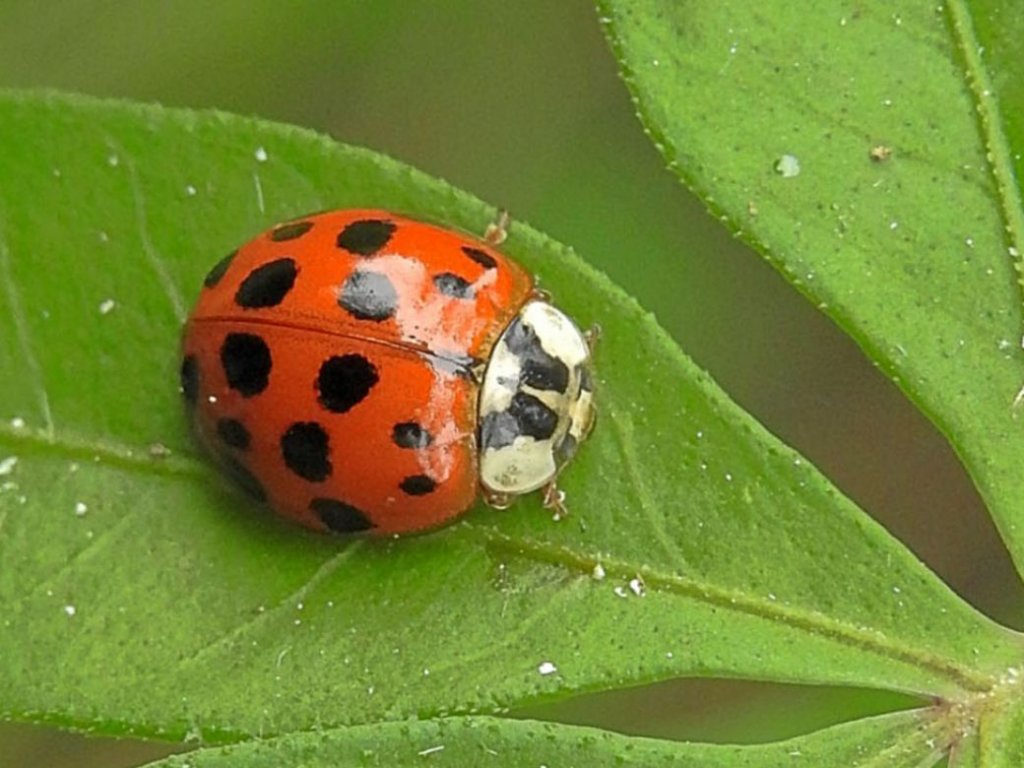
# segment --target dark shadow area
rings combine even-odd
[[[712,679],[679,679],[638,687],[585,695],[555,703],[515,710],[509,716],[517,718],[545,720],[612,730],[628,735],[674,740],[729,744],[754,744],[778,741],[841,723],[894,711],[926,706],[920,698],[890,692],[830,686],[810,686]]]
[[[94,738],[87,735],[56,730],[50,727],[0,722],[0,766],[7,768],[57,768],[61,766],[74,766],[78,768],[133,768],[186,750],[169,744],[129,739]]]

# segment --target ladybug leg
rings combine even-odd
[[[551,303],[552,299],[552,295],[548,290],[535,286],[531,292],[531,297],[535,300],[547,303]],[[537,279],[535,276],[535,282]]]
[[[507,236],[507,230],[510,223],[510,216],[507,210],[500,209],[495,220],[486,227],[483,240],[491,246],[498,246],[506,240]]]
[[[482,496],[486,504],[494,509],[503,510],[508,509],[511,505],[514,497],[510,494],[497,492],[489,489],[481,485]]]
[[[568,516],[569,512],[565,504],[565,500],[566,496],[565,492],[557,487],[557,480],[553,478],[543,489],[543,494],[542,503],[545,509],[548,509],[554,512],[553,518],[557,521]]]
[[[584,333],[584,338],[591,353],[593,353],[602,334],[602,329],[600,325],[594,322]]]
[[[1020,407],[1023,402],[1024,404],[1024,386],[1022,386],[1015,396],[1010,407],[1015,410]]]

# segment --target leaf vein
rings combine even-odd
[[[312,575],[298,588],[283,598],[275,605],[267,610],[260,611],[246,621],[231,628],[226,632],[194,651],[191,655],[180,662],[179,668],[184,669],[199,663],[219,650],[229,646],[236,639],[241,637],[248,631],[269,621],[288,608],[306,600],[309,594],[334,572],[344,562],[362,547],[363,541],[354,541],[350,545],[322,563]]]
[[[134,447],[120,443],[77,437],[63,431],[51,438],[45,430],[28,427],[15,427],[3,421],[0,425],[0,445],[17,446],[29,452],[45,450],[47,458],[55,458],[55,449],[61,450],[60,459],[97,461],[103,465],[166,476],[184,475],[195,476],[205,474],[208,468],[206,463],[190,456],[177,454],[157,458],[151,455],[148,448]]]
[[[121,515],[114,524],[98,535],[88,540],[85,546],[77,552],[67,557],[63,565],[57,570],[48,574],[46,578],[36,582],[26,593],[27,598],[38,594],[45,588],[52,587],[59,583],[75,570],[82,562],[86,562],[104,549],[110,543],[116,540],[119,534],[130,527],[133,522],[132,515]]]
[[[41,367],[34,351],[25,311],[13,277],[10,261],[10,255],[2,220],[0,220],[0,280],[2,280],[14,323],[16,337],[25,359],[25,363],[34,384],[44,425],[44,433],[48,442],[53,442],[55,429],[52,413]]]
[[[184,323],[187,314],[184,300],[167,267],[166,261],[154,244],[149,233],[149,226],[145,200],[134,161],[113,138],[107,137],[108,145],[124,163],[128,177],[133,199],[137,228],[144,255],[155,273],[179,323]]]
[[[503,631],[493,642],[479,648],[476,652],[469,654],[460,654],[449,663],[437,664],[431,667],[431,673],[439,673],[455,667],[463,668],[467,665],[483,661],[497,654],[507,654],[513,642],[529,634],[532,629],[559,607],[570,597],[576,595],[589,580],[588,577],[576,579],[562,587],[557,593],[540,608],[536,610],[528,617],[517,624],[514,631],[508,632]]]
[[[672,563],[681,570],[685,570],[685,560],[677,545],[667,532],[658,513],[658,507],[636,463],[637,452],[634,437],[632,421],[608,405],[608,421],[613,425],[619,452],[626,470],[626,475],[636,494],[641,511],[661,547]]]

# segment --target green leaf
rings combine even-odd
[[[304,733],[237,746],[204,749],[150,764],[150,768],[266,768],[301,765],[305,768],[341,768],[345,766],[462,766],[485,765],[496,768],[538,765],[603,766],[670,766],[674,768],[781,768],[792,764],[860,768],[900,768],[934,764],[939,752],[930,729],[916,712],[902,712],[842,725],[814,734],[764,746],[718,746],[629,738],[606,731],[557,724],[481,717],[455,718],[413,723],[392,723]]]
[[[1008,2],[921,4],[895,9],[827,1],[808,7],[774,1],[752,7],[746,2],[701,3],[603,2],[608,29],[644,121],[673,169],[806,295],[827,312],[946,434],[979,488],[1020,571],[1024,569],[1024,475],[1021,471],[1023,411],[1012,403],[1022,385],[1020,256],[1024,251],[1024,211],[1017,179],[1022,172],[1021,44],[1019,7]],[[800,164],[797,176],[779,172],[785,157]]]
[[[63,96],[13,93],[0,97],[0,319],[0,369],[15,372],[0,382],[0,462],[10,456],[0,501],[0,711],[11,717],[173,737],[189,732],[217,742],[335,725],[503,710],[584,692],[690,675],[854,684],[956,698],[991,690],[1005,668],[1020,658],[1020,639],[967,606],[814,470],[745,415],[681,354],[648,315],[570,252],[524,226],[513,226],[506,250],[537,271],[565,308],[585,324],[599,319],[606,331],[598,353],[601,423],[565,479],[573,516],[557,524],[531,499],[504,513],[481,509],[441,533],[393,541],[347,540],[311,535],[275,521],[223,485],[187,439],[177,391],[177,344],[182,316],[209,266],[246,237],[275,221],[327,206],[381,205],[479,232],[494,213],[475,199],[385,158],[293,128],[214,113],[193,113]]]
[[[605,1],[603,18],[643,120],[675,172],[866,349],[949,438],[984,496],[1020,572],[1024,572],[1020,405],[1013,402],[1024,381],[1019,352],[1024,216],[1018,179],[1024,169],[1022,30],[1019,8],[998,0],[890,9],[826,3],[798,7],[781,3],[678,3]],[[953,766],[1020,765],[1022,711],[1018,667],[1011,667],[987,694],[944,703]]]

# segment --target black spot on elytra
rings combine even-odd
[[[328,498],[314,498],[309,507],[331,531],[339,533],[353,533],[367,530],[375,527],[365,513],[351,505],[336,499]]]
[[[424,448],[430,445],[433,440],[433,436],[419,424],[415,422],[402,422],[394,425],[393,429],[392,438],[393,442],[399,447],[403,448],[416,449]]]
[[[244,397],[251,397],[263,391],[268,385],[272,362],[270,351],[267,345],[260,336],[248,333],[229,333],[225,339],[220,352],[221,363],[229,386],[240,393]]]
[[[463,253],[473,261],[484,268],[488,270],[496,268],[497,263],[493,256],[481,249],[470,246],[462,246]]]
[[[189,405],[193,405],[197,402],[200,380],[198,361],[194,354],[188,354],[182,361],[180,372],[180,382],[184,398]]]
[[[214,287],[223,277],[233,260],[237,254],[237,250],[228,254],[215,264],[207,274],[204,280],[204,286],[208,288]]]
[[[269,235],[270,240],[277,242],[282,242],[296,239],[307,233],[313,226],[313,222],[309,221],[299,221],[280,225],[272,230]]]
[[[468,281],[461,277],[452,273],[442,273],[434,276],[433,281],[438,290],[442,293],[453,298],[464,299],[472,299],[475,294],[472,284]]]
[[[558,420],[556,413],[535,396],[524,392],[517,392],[513,397],[509,406],[505,411],[488,413],[483,419],[480,426],[480,441],[483,448],[497,449],[511,445],[517,436],[527,436],[539,440],[549,439],[553,434],[557,426]]]
[[[504,342],[510,351],[521,360],[521,382],[535,389],[563,393],[568,389],[569,369],[563,361],[547,353],[541,345],[534,330],[517,318],[510,324],[504,336]]]
[[[378,371],[369,360],[358,354],[349,354],[331,357],[322,364],[316,382],[319,402],[327,409],[336,413],[345,413],[366,398],[379,379]]]
[[[246,309],[277,307],[293,287],[298,271],[295,261],[290,258],[281,258],[263,265],[250,272],[242,282],[235,296],[236,305]]]
[[[267,495],[263,486],[251,471],[235,458],[224,456],[221,460],[227,474],[247,493],[253,498],[261,503],[267,501]]]
[[[329,438],[322,426],[315,422],[298,422],[290,426],[280,438],[281,450],[285,465],[298,476],[312,482],[321,482],[331,475],[332,467],[329,457]]]
[[[429,494],[435,490],[437,484],[432,478],[422,474],[405,477],[400,484],[401,490],[408,495],[417,496]]]
[[[396,289],[388,277],[383,274],[366,270],[356,270],[346,280],[342,287],[338,301],[340,306],[357,319],[379,322],[387,319],[395,313],[398,302]]]
[[[346,226],[339,234],[337,238],[337,246],[351,253],[362,256],[371,256],[381,250],[390,240],[397,226],[392,222],[384,220],[367,219],[354,222]]]
[[[218,420],[216,427],[217,434],[224,443],[230,447],[240,450],[244,450],[248,449],[251,441],[251,436],[247,428],[239,420],[228,418],[222,418]]]

